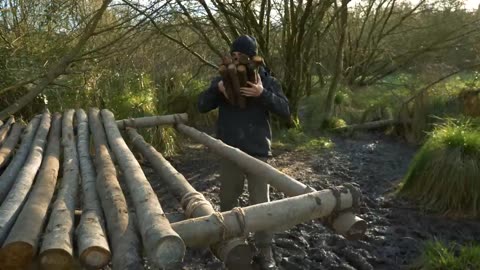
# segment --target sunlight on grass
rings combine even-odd
[[[438,241],[431,241],[426,244],[421,260],[421,266],[414,269],[429,270],[475,270],[480,269],[480,245],[469,245],[456,248],[454,245],[447,246]]]
[[[276,135],[274,139],[273,148],[284,149],[290,151],[300,150],[303,151],[315,151],[332,148],[334,144],[329,138],[323,137],[314,137],[310,135],[305,134],[301,129],[291,129],[285,130],[277,131]]]

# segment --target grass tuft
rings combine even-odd
[[[426,244],[421,260],[421,266],[417,268],[423,270],[475,270],[480,269],[480,245],[470,245],[458,247],[452,244],[447,246],[438,241],[431,241]]]

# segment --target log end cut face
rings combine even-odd
[[[74,265],[73,258],[69,253],[62,249],[50,249],[41,253],[40,258],[40,264],[42,269],[57,270],[65,270],[74,269]]]
[[[179,236],[175,235],[169,235],[161,238],[155,250],[152,254],[156,260],[160,265],[158,266],[168,269],[179,269],[175,267],[180,265],[185,254],[185,245],[183,241]]]
[[[23,242],[13,242],[8,244],[3,247],[0,253],[0,263],[1,269],[27,269],[33,261],[35,255],[35,251],[33,246],[27,243]]]
[[[89,269],[99,269],[107,265],[109,262],[111,258],[110,256],[110,252],[104,248],[98,246],[94,246],[85,250],[80,256],[80,261],[83,265]]]

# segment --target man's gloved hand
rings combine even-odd
[[[248,83],[249,87],[242,87],[240,88],[240,92],[243,96],[250,97],[257,97],[261,95],[264,90],[262,82],[260,77],[257,73],[257,83],[255,84],[249,81],[247,81],[247,85]]]

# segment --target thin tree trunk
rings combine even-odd
[[[31,188],[34,179],[41,164],[48,133],[50,128],[51,120],[50,113],[47,112],[43,114],[42,119],[34,140],[29,156],[20,172],[18,174],[12,187],[0,208],[0,243],[3,243],[7,237],[9,232],[22,208],[23,205]]]
[[[0,127],[0,145],[2,145],[10,129],[11,125],[15,123],[15,120],[13,116],[10,116],[10,117],[6,123]]]
[[[107,231],[112,249],[112,259],[113,269],[118,270],[139,270],[143,269],[141,254],[140,242],[135,230],[135,225],[128,211],[126,200],[117,178],[117,172],[110,156],[104,129],[101,122],[98,109],[89,109],[89,121],[90,131],[93,135],[93,140],[95,145],[96,153],[95,161],[97,173],[97,179],[96,183],[97,191],[103,207],[108,230]]]
[[[12,127],[9,135],[2,145],[0,149],[0,169],[3,169],[8,163],[15,147],[19,141],[21,137],[22,132],[25,127],[23,124],[19,123],[15,123]]]
[[[59,76],[65,73],[65,71],[82,50],[91,36],[93,35],[98,23],[109,4],[112,0],[103,0],[101,7],[96,12],[96,13],[88,23],[84,32],[78,40],[77,44],[69,51],[46,73],[45,77],[40,78],[38,84],[26,94],[11,105],[1,111],[0,112],[0,119],[4,119],[10,115],[14,114],[34,100],[38,95]]]
[[[108,141],[114,154],[125,177],[129,191],[133,201],[140,231],[147,255],[157,267],[174,267],[180,264],[183,260],[185,252],[185,246],[181,238],[172,229],[162,209],[157,197],[145,176],[139,164],[123,139],[118,128],[113,115],[109,110],[103,110],[101,112]]]
[[[46,220],[48,207],[53,196],[57,179],[59,168],[60,145],[61,131],[61,113],[56,113],[53,117],[46,152],[39,172],[36,178],[34,186],[29,197],[10,232],[10,233],[3,246],[0,254],[0,265],[4,266],[8,269],[26,269],[31,263],[37,251],[40,236],[43,230]]]
[[[187,220],[172,224],[172,226],[178,233],[189,247],[206,246],[227,239],[244,235],[248,232],[253,232],[269,230],[276,228],[281,224],[283,228],[289,228],[304,222],[315,219],[328,217],[336,212],[351,208],[357,203],[360,198],[354,198],[359,191],[340,186],[333,189],[327,189],[320,191],[279,200],[250,206],[221,213],[215,213],[211,215]]]
[[[127,133],[133,145],[150,163],[155,171],[168,186],[169,190],[172,191],[173,195],[180,201],[185,214],[186,218],[200,217],[210,215],[215,212],[214,208],[204,196],[193,188],[184,176],[175,169],[160,153],[156,151],[154,147],[147,143],[144,139],[135,129],[127,128]],[[224,262],[227,268],[234,266],[238,269],[245,264],[250,264],[251,253],[251,249],[245,241],[235,240],[218,243],[211,247],[213,252],[218,258]]]
[[[183,123],[188,121],[188,114],[184,113],[180,114],[167,115],[157,116],[153,116],[137,118],[132,118],[128,119],[118,120],[116,122],[119,129],[124,129],[127,127],[140,128],[156,126],[161,125],[169,125],[177,123]]]
[[[18,150],[6,169],[0,177],[0,204],[2,203],[10,190],[17,176],[25,162],[30,152],[30,149],[34,139],[41,120],[41,116],[35,116],[29,123],[24,131],[22,135],[22,141]]]
[[[73,122],[74,110],[68,110],[64,112],[62,120],[62,144],[64,152],[63,159],[63,175],[59,190],[52,208],[47,227],[44,234],[40,252],[40,264],[46,269],[71,269],[73,261],[73,240],[74,214],[76,204],[78,187],[79,173],[78,157],[76,149],[73,127]]]
[[[95,186],[96,173],[89,152],[89,143],[90,141],[87,114],[82,109],[76,110],[78,137],[78,153],[80,162],[83,196],[83,202],[82,213],[80,223],[76,230],[79,257],[82,264],[89,269],[99,269],[107,265],[111,257],[110,251],[106,237],[104,226],[103,213]]]

